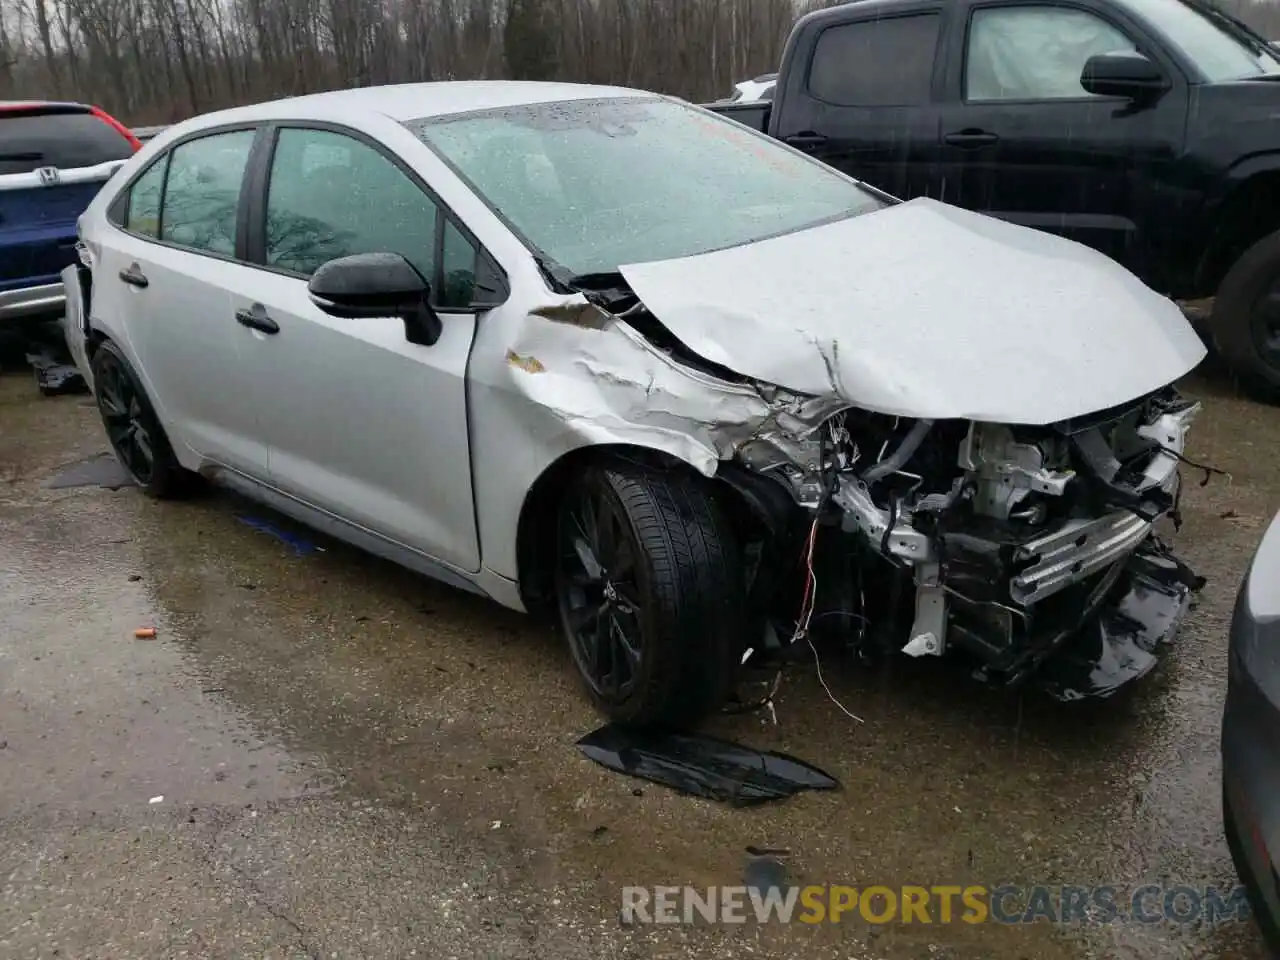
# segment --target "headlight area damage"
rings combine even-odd
[[[743,648],[779,647],[808,629],[838,636],[865,654],[898,650],[912,656],[951,656],[994,685],[1035,682],[1063,701],[1110,694],[1155,666],[1158,649],[1173,638],[1194,592],[1203,584],[1156,535],[1154,524],[1177,513],[1185,436],[1200,407],[1169,386],[1100,413],[1043,426],[895,416],[861,410],[839,395],[812,398],[740,375],[691,353],[617,277],[612,290],[593,289],[535,311],[507,356],[517,388],[591,443],[632,444],[669,452],[723,483],[722,492],[753,520],[742,539],[751,607],[766,636],[747,638]]]
[[[788,485],[797,504],[813,515],[823,535],[815,576],[821,590],[814,615],[854,624],[855,641],[920,657],[961,652],[977,664],[977,677],[1011,686],[1032,678],[1065,700],[1107,695],[1154,667],[1157,648],[1172,638],[1200,581],[1157,537],[1152,526],[1164,516],[1177,516],[1179,461],[1188,427],[1199,408],[1168,388],[1124,407],[1083,420],[1041,428],[961,421],[911,420],[849,409],[802,436],[766,434],[745,443],[737,453],[744,466]]]

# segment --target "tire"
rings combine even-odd
[[[1243,387],[1259,399],[1271,403],[1280,403],[1280,232],[1276,232],[1255,243],[1233,265],[1219,287],[1209,325],[1214,348],[1240,380]]]
[[[723,703],[728,695],[744,646],[746,601],[741,559],[730,525],[701,477],[678,470],[664,470],[618,461],[587,468],[561,499],[557,523],[555,586],[562,627],[575,665],[595,706],[612,721],[629,726],[673,729],[689,726]]]
[[[176,498],[190,493],[196,485],[197,476],[181,467],[174,455],[169,441],[135,372],[119,348],[111,340],[101,342],[91,361],[95,397],[112,448],[119,461],[144,493],[158,499]]]

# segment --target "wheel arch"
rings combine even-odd
[[[519,587],[523,602],[529,610],[544,608],[550,596],[552,564],[547,562],[556,541],[555,523],[562,495],[573,475],[590,465],[608,461],[627,462],[652,469],[681,471],[700,478],[725,512],[740,542],[749,535],[782,538],[793,503],[780,485],[730,461],[719,461],[710,477],[693,461],[659,448],[622,443],[584,445],[563,454],[546,467],[526,492],[517,523],[516,554]]]
[[[1233,185],[1220,205],[1213,230],[1197,270],[1197,287],[1215,293],[1231,267],[1244,252],[1264,237],[1280,228],[1280,217],[1276,213],[1280,208],[1280,155],[1268,155],[1250,159],[1232,171]]]

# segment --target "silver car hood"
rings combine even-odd
[[[702,255],[621,267],[625,279],[650,312],[695,353],[746,376],[814,396],[836,395],[861,408],[894,415],[1044,425],[1119,405],[1169,384],[1195,368],[1207,351],[1179,308],[1110,259],[1080,244],[926,199],[918,199],[871,213],[772,239]]]

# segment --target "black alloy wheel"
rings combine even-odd
[[[746,641],[746,603],[742,561],[734,533],[706,481],[684,466],[661,467],[620,460],[586,467],[564,493],[557,518],[554,578],[561,622],[573,660],[594,704],[614,722],[639,727],[679,728],[691,725],[726,699]]]

